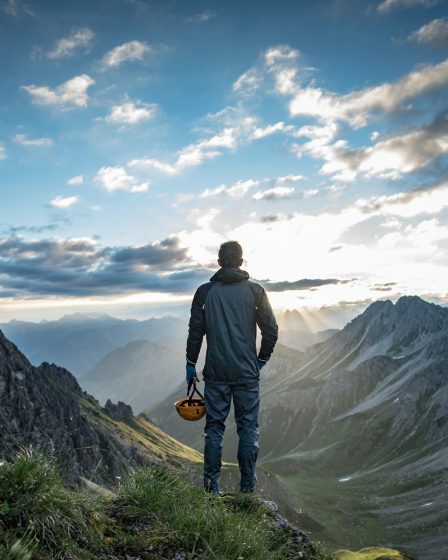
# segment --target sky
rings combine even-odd
[[[254,281],[262,282],[275,309],[360,305],[374,300],[416,294],[438,303],[448,304],[448,4],[446,0],[182,1],[129,0],[65,1],[0,0],[0,319],[47,319],[78,310],[106,311],[124,316],[147,316],[188,305],[196,288],[216,271],[217,250],[223,241],[236,239],[244,246],[244,266]]]

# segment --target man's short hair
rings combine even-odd
[[[218,257],[222,266],[232,266],[236,267],[240,266],[240,262],[242,258],[243,254],[242,248],[240,244],[236,241],[228,241],[221,244],[220,249],[219,247]]]

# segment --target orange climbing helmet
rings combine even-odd
[[[187,397],[177,400],[174,404],[179,415],[184,419],[190,421],[195,421],[201,419],[205,414],[205,405],[204,398],[197,388],[195,383],[189,380],[187,392]],[[192,397],[196,391],[199,398]]]

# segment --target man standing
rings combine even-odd
[[[192,304],[186,355],[186,381],[199,381],[195,367],[205,333],[207,342],[207,349],[203,376],[205,383],[204,395],[206,411],[204,463],[204,486],[206,491],[221,495],[220,478],[222,447],[226,419],[233,399],[237,432],[239,437],[238,460],[241,475],[240,492],[253,493],[257,483],[255,468],[258,452],[258,434],[259,388],[260,370],[270,358],[278,337],[278,327],[265,291],[262,286],[249,280],[249,274],[240,268],[243,262],[241,245],[235,241],[229,241],[220,245],[218,263],[221,267],[212,277],[209,282],[200,286],[195,293]],[[260,350],[257,357],[256,344],[256,325],[260,328],[262,338]]]

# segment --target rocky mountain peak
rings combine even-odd
[[[117,420],[122,421],[122,420],[126,421],[130,421],[134,417],[133,412],[131,406],[126,404],[121,401],[115,404],[109,398],[105,405],[105,409],[111,417]]]

